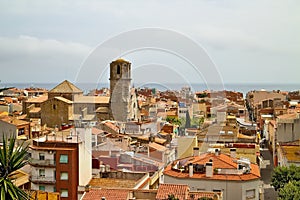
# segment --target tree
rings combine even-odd
[[[181,120],[176,117],[168,116],[166,119],[166,121],[172,124],[180,126],[181,124]]]
[[[28,148],[27,144],[26,147],[22,144],[17,147],[16,146],[16,138],[11,136],[8,140],[4,135],[3,137],[3,146],[0,150],[0,172],[1,176],[0,181],[0,195],[1,199],[11,200],[25,200],[30,199],[29,195],[24,191],[19,188],[15,185],[14,184],[12,178],[13,176],[16,172],[18,170],[27,164],[27,158],[26,160]]]
[[[169,194],[167,200],[179,200],[179,198],[176,198],[174,194]]]
[[[278,194],[279,198],[277,199],[282,200],[296,200],[300,199],[300,183],[295,181],[290,181],[289,183],[285,184],[285,185],[282,189],[281,187]]]
[[[193,117],[191,124],[193,125],[191,126],[196,126],[200,128],[201,129],[205,119],[204,117],[199,117],[201,118],[196,117],[194,119]]]
[[[296,165],[292,165],[288,167],[285,166],[281,167],[276,167],[273,172],[271,179],[271,185],[274,187],[276,191],[282,188],[288,183],[292,181],[300,181],[300,167],[294,166]]]
[[[186,120],[185,118],[180,118],[181,123],[180,128],[185,128]]]

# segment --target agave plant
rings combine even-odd
[[[16,146],[16,138],[14,137],[7,138],[3,135],[3,145],[0,149],[0,198],[4,200],[25,200],[30,199],[29,195],[24,191],[17,187],[13,182],[13,177],[17,170],[18,170],[27,164],[27,157],[28,145],[22,145]]]

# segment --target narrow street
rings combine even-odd
[[[272,160],[272,156],[270,152],[266,147],[265,149],[261,150],[261,153],[263,157],[263,163],[261,171],[261,174],[262,180],[264,184],[264,199],[267,200],[276,200],[277,198],[277,193],[271,185],[271,177],[274,166]]]

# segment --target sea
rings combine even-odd
[[[221,85],[215,85],[211,84],[211,85],[195,83],[188,84],[184,83],[134,83],[131,87],[140,88],[155,88],[161,91],[172,90],[179,90],[185,87],[189,87],[194,92],[206,90],[214,90],[216,91],[221,90],[225,90],[241,92],[245,95],[247,92],[255,90],[262,90],[271,91],[275,90],[286,91],[300,91],[300,83],[296,84],[280,84],[262,83],[258,84],[252,83],[248,84],[242,83],[233,83]],[[0,82],[0,88],[9,87],[14,87],[22,89],[33,87],[36,88],[44,88],[50,90],[60,83],[8,83]],[[73,83],[85,93],[87,93],[94,89],[109,88],[109,83]]]

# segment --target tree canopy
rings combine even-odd
[[[169,194],[167,200],[179,200],[179,198],[176,198],[174,194]]]
[[[281,167],[276,167],[273,172],[271,179],[271,184],[275,189],[276,191],[283,187],[288,183],[292,181],[300,181],[300,167],[294,166],[296,165],[292,165],[288,167],[285,166]]]
[[[279,198],[277,199],[282,200],[299,200],[300,198],[300,182],[295,181],[291,181],[286,184],[285,185],[284,187],[279,189],[279,193],[278,194]]]
[[[172,124],[180,126],[181,124],[181,120],[176,117],[167,116],[169,117],[166,118],[166,121]]]

